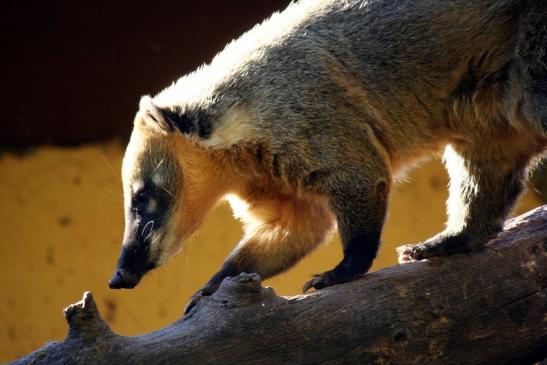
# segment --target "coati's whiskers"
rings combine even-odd
[[[142,230],[141,235],[142,236],[144,235],[145,231],[148,226],[152,226],[151,227],[148,234],[147,235],[144,239],[145,242],[150,236],[153,232],[154,226],[154,222],[155,221],[151,220],[150,221],[146,223]]]
[[[172,198],[173,198],[173,194],[166,188],[164,186],[160,186],[162,190],[163,190]]]
[[[161,234],[157,234],[159,235],[155,235],[151,242],[151,245],[155,244],[162,236]]]
[[[158,170],[159,167],[163,164],[164,160],[163,158],[157,165],[154,170],[154,171]]]
[[[154,232],[153,228],[151,228],[149,233],[148,234],[144,239],[144,241],[147,241],[148,239]]]
[[[91,175],[87,175],[96,182],[104,186],[105,188],[104,192],[105,191],[114,195],[118,197],[123,197],[123,192],[119,190],[119,186],[111,183],[108,181],[104,179],[100,178],[95,175],[89,174]]]
[[[103,160],[108,168],[116,178],[120,178],[120,177],[119,173],[116,173],[109,162],[108,161],[105,155],[101,152],[99,152],[100,155]]]

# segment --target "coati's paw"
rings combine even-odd
[[[313,287],[314,289],[318,290],[327,286],[333,285],[335,283],[330,283],[331,280],[330,280],[328,276],[329,272],[326,272],[322,274],[314,274],[312,279],[306,282],[303,287],[302,291],[305,293]]]
[[[480,246],[478,242],[485,242],[486,240],[479,241],[475,244],[470,240],[468,235],[464,233],[453,235],[440,234],[426,241],[426,242],[414,245],[404,245],[397,248],[398,260],[400,264],[412,262],[436,256],[442,256],[457,253],[467,252],[473,248]]]
[[[330,286],[344,282],[351,281],[351,279],[338,277],[333,270],[331,271],[327,271],[321,274],[317,274],[303,286],[303,292],[306,293],[309,289],[314,288],[317,290]]]
[[[184,315],[188,314],[197,304],[198,302],[202,300],[204,295],[203,296],[202,290],[200,290],[194,294],[186,306],[184,310]]]
[[[399,264],[409,263],[421,260],[433,256],[444,255],[436,252],[435,247],[430,246],[428,243],[420,243],[422,244],[408,245],[401,246],[397,248],[398,260]]]
[[[211,295],[217,291],[218,287],[219,286],[215,283],[217,282],[213,283],[209,282],[206,286],[195,293],[191,298],[189,302],[186,306],[184,311],[184,315],[185,314],[189,313],[191,309],[195,307],[197,303],[203,299],[203,297],[206,297]]]
[[[414,245],[404,245],[396,248],[398,259],[399,264],[403,264],[413,262],[417,261],[416,260],[413,255],[413,251]]]

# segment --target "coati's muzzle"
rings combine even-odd
[[[118,289],[125,288],[129,289],[134,288],[140,281],[143,275],[136,275],[128,271],[121,269],[117,269],[112,277],[109,282],[109,287],[112,289]]]
[[[130,243],[124,243],[120,257],[118,261],[116,270],[109,282],[109,287],[112,289],[118,289],[125,288],[130,289],[135,287],[140,281],[145,274],[156,266],[150,259],[148,254],[149,250],[148,242],[139,242],[133,241]]]

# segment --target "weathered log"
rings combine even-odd
[[[257,274],[242,274],[237,277],[225,279],[217,293],[200,301],[188,314],[166,328],[139,337],[125,337],[113,333],[101,318],[91,294],[85,292],[83,300],[68,307],[64,312],[70,329],[64,342],[51,343],[19,360],[13,364],[89,364],[93,363],[170,364],[333,364],[345,363],[376,364],[528,364],[541,361],[547,354],[547,205],[505,223],[504,230],[481,251],[438,258],[392,267],[369,274],[354,282],[327,288],[310,294],[287,298],[277,296],[271,288],[262,288]]]

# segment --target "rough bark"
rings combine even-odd
[[[246,274],[224,280],[217,293],[203,299],[185,316],[166,328],[138,337],[126,337],[115,334],[101,318],[91,294],[85,292],[83,300],[66,308],[65,315],[70,329],[65,341],[51,343],[19,360],[13,364],[79,364],[102,363],[163,364],[333,364],[345,363],[376,364],[528,364],[541,361],[547,354],[547,205],[507,222],[504,230],[481,251],[438,258],[392,267],[369,274],[354,282],[324,289],[310,294],[287,298],[277,296],[271,288],[262,288],[257,274]]]

